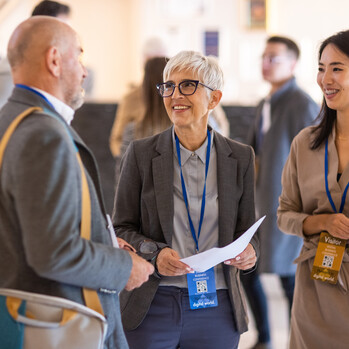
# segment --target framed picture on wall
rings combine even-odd
[[[212,55],[218,57],[219,53],[219,32],[217,31],[205,31],[204,34],[204,51],[205,55]]]
[[[252,29],[266,29],[267,11],[267,0],[247,0],[248,4],[248,11],[247,9],[248,15],[248,27]]]

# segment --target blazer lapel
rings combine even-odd
[[[172,135],[172,128],[171,128],[160,135],[156,148],[160,155],[152,159],[152,169],[157,209],[161,226],[166,242],[171,246],[172,241],[173,227],[174,202],[173,195],[173,158]]]
[[[218,188],[219,210],[219,246],[225,246],[233,241],[234,237],[232,233],[234,227],[236,223],[236,217],[237,213],[235,207],[233,207],[234,199],[234,195],[236,195],[237,173],[237,160],[230,156],[232,152],[224,138],[215,132],[214,138],[216,147],[217,157],[217,180]]]

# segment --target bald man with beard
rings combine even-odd
[[[113,232],[109,230],[99,182],[98,170],[93,155],[70,125],[74,112],[84,102],[82,84],[87,72],[81,61],[82,49],[77,35],[70,26],[52,17],[37,16],[26,20],[17,27],[11,37],[8,46],[8,55],[15,87],[11,97],[0,113],[0,139],[16,116],[28,108],[35,106],[43,108],[24,119],[15,131],[6,148],[0,175],[0,287],[8,288],[61,297],[84,304],[81,287],[97,290],[108,324],[108,331],[105,348],[128,348],[122,328],[118,293],[123,289],[132,290],[147,280],[154,270],[152,265],[136,255],[128,244],[119,238],[120,248],[114,248],[111,240]],[[81,210],[81,173],[76,154],[77,149],[81,157],[91,197],[91,240],[86,240],[80,237]]]

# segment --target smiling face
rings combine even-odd
[[[329,44],[324,48],[319,61],[319,69],[317,77],[317,82],[323,93],[328,107],[335,110],[340,113],[343,112],[349,112],[349,57],[342,52],[333,44]]]
[[[216,95],[222,93],[219,91],[213,91],[208,94],[207,92],[207,88],[199,84],[196,91],[193,95],[187,96],[181,94],[177,86],[180,83],[185,80],[200,80],[196,75],[189,71],[185,70],[186,71],[175,71],[171,73],[167,82],[173,82],[176,86],[175,90],[172,96],[164,98],[164,104],[168,115],[174,126],[176,131],[186,131],[195,133],[200,132],[206,133],[209,111],[215,107],[218,103],[216,100]]]

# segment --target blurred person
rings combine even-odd
[[[262,58],[262,69],[263,79],[270,84],[270,91],[267,97],[261,101],[257,108],[256,119],[249,136],[249,142],[253,147],[256,153],[256,206],[257,218],[266,215],[266,218],[259,230],[260,248],[260,258],[257,270],[247,275],[242,275],[242,281],[255,320],[258,333],[258,339],[253,349],[265,349],[272,347],[270,335],[267,300],[259,275],[263,273],[272,273],[278,275],[290,310],[292,305],[296,267],[293,262],[300,252],[302,241],[299,237],[284,234],[278,229],[276,215],[278,204],[278,199],[281,192],[281,173],[287,158],[292,140],[303,128],[311,124],[318,114],[319,106],[297,85],[294,74],[300,52],[296,43],[289,38],[278,36],[273,36],[267,39],[265,48]]]
[[[60,19],[66,21],[70,14],[70,8],[66,5],[61,4],[57,2],[45,0],[39,3],[34,9],[31,16],[38,15],[45,15],[59,18]],[[0,60],[0,108],[6,103],[9,96],[10,96],[14,86],[13,84],[10,65],[6,56]]]
[[[158,94],[156,86],[162,79],[163,71],[167,61],[167,57],[155,57],[149,59],[145,65],[143,82],[142,85],[142,96],[144,108],[143,118],[131,122],[126,125],[123,132],[121,147],[120,158],[124,155],[128,146],[132,140],[139,139],[154,135],[162,131],[171,126],[171,122],[167,115],[164,105],[162,97]],[[120,161],[116,161],[115,174],[115,189],[117,186],[120,175]]]
[[[55,1],[45,0],[37,4],[33,10],[31,15],[34,16],[40,15],[49,16],[55,17],[66,22],[69,19],[71,10],[69,6]]]
[[[230,137],[230,125],[225,112],[223,108],[219,103],[216,108],[212,111],[209,114],[209,123],[215,131],[219,132],[220,133],[225,137]]]
[[[136,122],[141,121],[145,113],[143,90],[142,84],[134,86],[131,91],[126,94],[119,103],[112,128],[109,141],[112,155],[116,158],[120,157],[121,153],[121,148],[124,130],[125,127],[131,122]],[[145,67],[146,62],[151,58],[166,56],[166,48],[163,41],[160,38],[154,37],[147,40],[144,45],[142,54],[143,60],[143,66]]]
[[[241,236],[255,222],[254,199],[254,154],[252,148],[224,137],[208,126],[208,113],[216,107],[222,97],[223,75],[216,59],[191,51],[182,51],[169,60],[162,75],[165,82],[157,85],[168,115],[174,126],[154,136],[131,142],[122,160],[120,178],[115,198],[113,223],[117,235],[127,241],[155,266],[155,272],[143,286],[131,292],[122,292],[120,296],[124,328],[130,348],[156,349],[195,348],[207,349],[218,348],[237,348],[241,333],[247,330],[247,315],[239,278],[240,271],[251,270],[255,265],[258,252],[258,239],[254,237],[243,252],[235,258],[229,259],[204,273],[196,273],[179,259],[214,248],[225,246]],[[208,304],[195,304],[196,277],[208,279],[208,292],[213,295]]]
[[[7,145],[0,174],[0,240],[0,265],[1,270],[0,287],[8,288],[61,297],[84,304],[82,288],[98,290],[99,299],[108,322],[108,330],[105,348],[128,348],[122,327],[118,293],[124,288],[130,290],[141,285],[154,270],[152,265],[134,253],[133,248],[120,238],[118,248],[114,248],[111,240],[115,238],[113,229],[108,230],[108,221],[102,198],[97,167],[93,155],[70,125],[74,112],[83,102],[82,82],[86,76],[86,70],[81,61],[82,49],[77,35],[73,29],[62,21],[46,16],[34,16],[20,24],[13,33],[8,44],[8,55],[15,87],[11,96],[0,112],[0,139],[15,117],[30,107],[40,107],[42,111],[37,111],[23,120],[16,129]],[[82,176],[76,153],[80,154],[91,198],[91,240],[86,240],[80,236]]]
[[[349,304],[348,291],[349,269],[348,241],[349,237],[349,208],[347,194],[349,179],[349,96],[348,92],[349,80],[349,30],[335,34],[324,41],[319,48],[318,61],[319,66],[317,80],[323,94],[323,102],[317,125],[306,128],[293,140],[290,153],[282,174],[282,192],[280,198],[278,212],[278,222],[280,229],[286,233],[303,238],[303,246],[297,261],[295,295],[292,309],[290,343],[290,348],[294,349],[315,348],[320,349],[329,348],[348,349],[349,335],[347,329],[349,317]],[[334,244],[342,244],[344,254],[342,264],[338,261],[340,267],[337,284],[319,280],[314,280],[311,276],[315,255],[322,239],[325,243],[326,239],[320,237],[324,231]]]
[[[172,125],[171,121],[168,117],[164,105],[162,97],[158,94],[156,86],[159,82],[162,82],[162,75],[168,59],[165,57],[155,57],[147,60],[144,70],[144,76],[142,86],[142,92],[144,107],[145,109],[143,117],[139,120],[130,123],[125,127],[122,139],[121,152],[121,156],[124,154],[130,142],[135,139],[139,139],[151,136],[161,132]]]
[[[13,89],[13,83],[12,79],[11,70],[7,57],[4,57],[0,59],[0,108],[5,104]]]
[[[65,22],[69,24],[70,19],[71,15],[71,8],[67,5],[56,1],[44,0],[36,5],[32,12],[32,16],[36,16],[40,15],[56,17],[56,18]],[[94,71],[89,67],[85,67],[88,73],[83,83],[83,87],[85,95],[85,100],[91,99],[93,95],[94,79]]]

